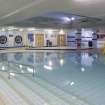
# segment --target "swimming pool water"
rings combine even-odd
[[[105,56],[101,54],[97,53],[81,52],[30,52],[24,53],[19,52],[15,53],[1,53],[0,56],[0,87],[0,103],[8,105],[104,105],[105,101]]]

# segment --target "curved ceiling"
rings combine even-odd
[[[36,16],[40,16],[42,14],[52,12],[61,12],[74,14],[84,16],[97,18],[104,19],[105,15],[105,8],[104,3],[105,5],[105,0],[0,0],[0,25],[8,24],[12,23],[26,19],[28,19]]]

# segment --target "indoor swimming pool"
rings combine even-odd
[[[63,51],[49,52],[45,51],[47,52],[30,52],[4,53],[0,53],[0,105],[104,105],[105,101],[105,55],[99,54],[101,53],[85,52],[65,52]]]

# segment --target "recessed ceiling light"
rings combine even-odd
[[[74,21],[75,19],[75,17],[72,17],[71,20]]]

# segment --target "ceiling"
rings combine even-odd
[[[8,25],[33,26],[42,27],[40,26],[53,27],[64,27],[68,28],[72,27],[72,24],[66,24],[62,23],[61,18],[58,17],[62,17],[65,16],[67,17],[76,16],[76,19],[80,21],[79,22],[84,21],[89,23],[90,26],[93,22],[95,25],[98,21],[98,23],[102,23],[104,22],[105,14],[105,0],[0,0],[0,25]],[[74,22],[74,26],[78,24]],[[103,21],[99,22],[101,18],[102,20]],[[82,23],[83,25],[87,23]],[[74,14],[76,15],[73,15]],[[81,20],[82,19],[84,20]]]
[[[55,28],[60,29],[62,28],[67,29],[74,28],[89,27],[100,23],[100,21],[102,22],[101,20],[96,18],[92,18],[80,16],[70,14],[58,12],[53,13],[55,12],[52,13],[44,14],[43,15],[34,17],[27,19],[17,22],[11,23],[13,24],[8,24],[9,26],[24,27],[30,27],[45,28]]]

